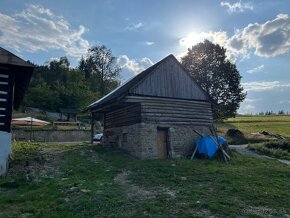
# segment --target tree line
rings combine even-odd
[[[120,67],[117,65],[116,60],[111,51],[103,45],[90,48],[84,56],[80,60],[77,67],[72,68],[67,58],[63,57],[58,60],[53,60],[47,65],[37,65],[27,94],[25,100],[25,105],[27,106],[40,108],[44,110],[56,111],[60,108],[71,108],[82,109],[94,101],[108,93],[120,84]],[[240,105],[246,96],[240,82],[241,77],[237,69],[236,65],[229,60],[226,55],[226,49],[219,45],[206,40],[205,41],[189,48],[187,52],[181,59],[181,63],[185,69],[209,95],[213,108],[214,119],[222,119],[235,116]]]
[[[35,70],[28,90],[24,102],[24,106],[34,107],[49,111],[57,111],[61,108],[68,108],[83,109],[94,101],[108,93],[120,84],[120,69],[116,62],[116,57],[112,54],[111,50],[102,45],[103,46],[95,46],[89,49],[87,53],[80,60],[77,67],[71,67],[69,60],[65,57],[50,61],[47,65],[35,65]]]
[[[274,112],[272,109],[271,111],[259,112],[258,116],[259,115],[289,115],[289,112],[288,111],[280,110],[278,112]]]

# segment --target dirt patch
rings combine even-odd
[[[144,200],[151,199],[156,197],[155,193],[145,189],[142,187],[129,183],[128,178],[128,176],[132,173],[129,171],[123,171],[117,175],[114,179],[114,181],[125,188],[127,193],[128,198],[134,200]]]
[[[176,191],[172,190],[170,190],[167,188],[161,187],[149,189],[143,187],[135,184],[133,184],[128,180],[128,176],[132,173],[130,171],[124,170],[115,177],[114,180],[115,182],[125,188],[125,189],[127,193],[127,197],[132,200],[144,200],[156,198],[158,195],[165,194],[169,196],[174,198],[176,195]]]
[[[60,162],[62,161],[64,154],[61,152],[49,153],[39,152],[35,157],[27,159],[28,160],[14,160],[10,162],[9,171],[8,169],[7,177],[11,177],[24,174],[27,181],[32,181],[36,182],[40,181],[41,177],[51,178],[55,177],[59,177],[63,174],[59,168]]]

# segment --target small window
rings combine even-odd
[[[123,133],[122,138],[122,142],[127,142],[128,141],[127,137],[128,133]]]

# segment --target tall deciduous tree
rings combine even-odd
[[[217,44],[214,44],[207,40],[190,48],[185,56],[181,58],[182,65],[193,77],[210,96],[212,101],[216,104],[214,108],[214,119],[222,119],[235,116],[239,107],[241,102],[245,99],[246,95],[243,91],[243,88],[240,83],[241,77],[235,65],[228,60],[226,56],[226,49]]]
[[[79,68],[85,75],[86,79],[89,79],[89,81],[93,81],[93,83],[90,83],[91,89],[99,92],[101,96],[103,96],[114,88],[118,86],[119,84],[120,69],[116,63],[116,57],[114,57],[110,49],[106,48],[103,44],[102,46],[94,46],[88,50],[88,52],[85,58],[82,58],[79,64]]]
[[[85,107],[95,99],[95,94],[91,91],[83,74],[79,69],[74,69],[69,67],[69,62],[66,57],[63,57],[58,60],[54,60],[48,63],[48,65],[42,66],[37,66],[33,75],[25,100],[25,106],[36,107],[45,110],[57,111],[60,108],[73,108],[82,109]]]

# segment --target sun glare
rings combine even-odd
[[[183,37],[179,40],[179,44],[184,47],[188,47],[187,48],[195,45],[207,39],[215,43],[220,43],[218,44],[224,45],[228,37],[226,33],[227,32],[214,32],[208,31],[210,32],[199,32],[201,33],[194,32],[190,32],[187,36]]]

